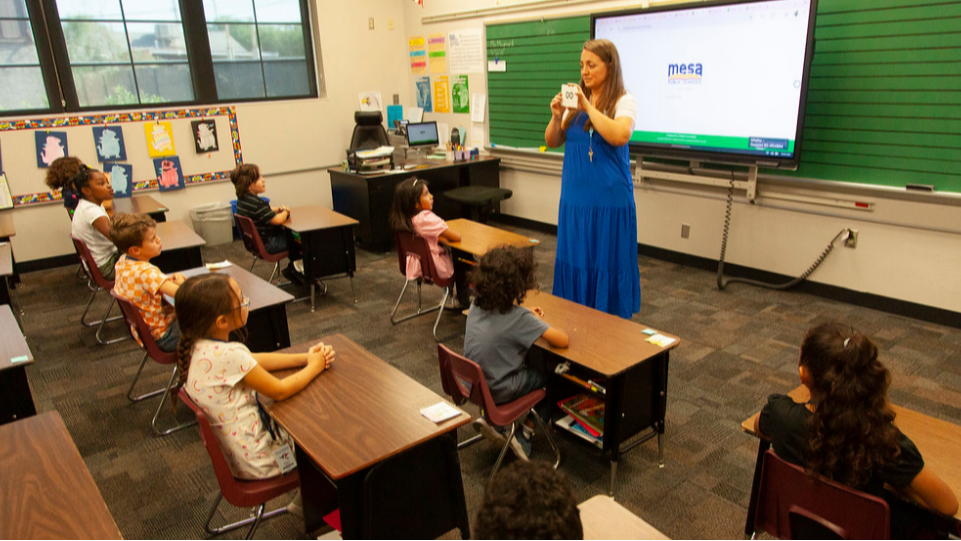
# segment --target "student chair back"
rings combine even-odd
[[[354,150],[371,149],[386,145],[389,145],[389,139],[386,131],[382,123],[383,119],[382,115],[380,111],[356,111],[354,115],[356,124],[352,134],[349,150]]]
[[[491,479],[499,468],[516,430],[516,422],[530,412],[547,438],[556,455],[555,470],[559,466],[561,459],[560,451],[555,444],[547,426],[534,409],[535,405],[546,397],[546,390],[538,389],[507,403],[496,404],[491,394],[482,369],[476,362],[454,352],[442,344],[438,344],[438,356],[442,385],[446,393],[450,395],[456,405],[469,401],[480,407],[486,420],[493,425],[500,427],[511,427],[504,446],[491,473]]]
[[[75,237],[71,236],[72,241],[75,247],[76,252],[85,265],[88,273],[98,287],[105,290],[109,290],[113,288],[115,282],[105,279],[84,241]]]
[[[454,277],[442,278],[435,267],[427,242],[424,238],[410,232],[396,231],[395,235],[400,273],[404,276],[405,282],[390,317],[392,324],[396,324],[437,310],[438,314],[433,329],[433,335],[436,341],[440,341],[437,335],[437,329],[446,303],[451,291],[451,287],[454,283]],[[410,282],[407,278],[407,262],[408,256],[416,257],[420,262],[421,276],[416,279],[418,304],[416,313],[399,318],[394,318]],[[421,310],[421,282],[431,283],[443,288],[443,296],[441,301],[437,306],[427,310]]]
[[[773,450],[767,450],[764,459],[755,520],[755,531],[764,531],[780,539],[834,538],[839,539],[890,539],[890,512],[888,504],[882,499],[829,480],[814,481],[801,467],[788,463],[777,456]]]
[[[81,261],[81,267],[84,267],[89,280],[88,285],[92,291],[81,317],[82,326],[89,327],[98,326],[95,336],[99,344],[106,345],[122,341],[131,338],[125,335],[118,338],[107,340],[102,338],[101,334],[106,323],[119,320],[121,316],[109,317],[115,301],[111,299],[103,316],[100,320],[90,322],[85,321],[93,301],[101,290],[111,290],[114,286],[114,282],[105,279],[87,246],[81,239],[71,236],[76,251]]]
[[[299,487],[299,475],[297,470],[275,477],[262,480],[244,481],[234,478],[219,443],[206,415],[191,399],[183,387],[179,392],[180,400],[194,412],[200,430],[201,438],[209,456],[219,485],[220,491],[209,513],[205,528],[210,535],[218,535],[252,523],[245,539],[251,539],[261,521],[286,512],[286,507],[264,514],[265,503]],[[239,507],[257,507],[254,517],[218,528],[211,527],[211,522],[222,499],[226,499],[232,505]]]
[[[373,467],[365,478],[363,488],[364,510],[361,527],[361,537],[365,539],[434,539],[455,528],[459,528],[462,539],[470,539],[469,522],[459,460],[453,437],[444,436],[435,438],[380,463]]]
[[[236,222],[241,231],[243,242],[246,250],[254,256],[252,264],[249,270],[252,271],[257,260],[261,259],[268,262],[274,263],[274,269],[268,281],[272,281],[274,274],[278,272],[279,262],[290,255],[288,251],[284,251],[271,254],[267,250],[264,245],[261,237],[252,219],[238,214],[234,214]]]

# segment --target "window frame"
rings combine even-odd
[[[196,0],[178,0],[192,88],[194,100],[172,102],[82,106],[81,107],[56,0],[25,0],[49,107],[44,109],[32,109],[0,111],[0,117],[19,116],[28,114],[88,112],[102,110],[130,110],[161,107],[192,107],[217,104],[282,101],[318,98],[323,84],[318,81],[319,48],[314,46],[314,26],[307,0],[296,0],[300,7],[305,60],[309,90],[307,94],[299,95],[272,97],[266,91],[263,97],[223,99],[218,98],[213,59],[207,32],[207,22],[202,1]],[[259,62],[263,71],[264,65],[263,55],[258,51]],[[138,65],[131,57],[130,66],[135,70]],[[139,21],[124,21],[125,25]]]

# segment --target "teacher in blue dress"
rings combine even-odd
[[[550,103],[552,117],[545,131],[545,141],[550,148],[565,144],[558,226],[558,241],[554,271],[553,294],[627,319],[640,310],[640,288],[637,243],[637,219],[627,144],[633,131],[637,107],[635,98],[625,91],[618,52],[612,41],[600,39],[585,42],[580,59],[581,78],[576,109],[562,107],[562,94],[557,94]]]

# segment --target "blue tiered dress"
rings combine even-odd
[[[606,142],[597,131],[583,131],[588,114],[580,113],[567,130],[558,221],[558,240],[554,273],[553,294],[589,307],[626,318],[639,311],[641,298],[637,246],[637,219],[630,168],[628,146],[615,147]],[[588,153],[593,149],[593,161]]]

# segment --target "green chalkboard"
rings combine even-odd
[[[816,46],[812,64],[799,170],[795,171],[767,171],[775,175],[900,187],[910,183],[932,185],[939,191],[961,192],[961,0],[819,0],[816,24]],[[488,58],[508,61],[506,73],[488,73],[491,142],[520,147],[535,147],[543,144],[543,132],[549,118],[548,103],[563,82],[579,80],[578,65],[580,46],[590,35],[590,17],[563,19],[487,26]]]

